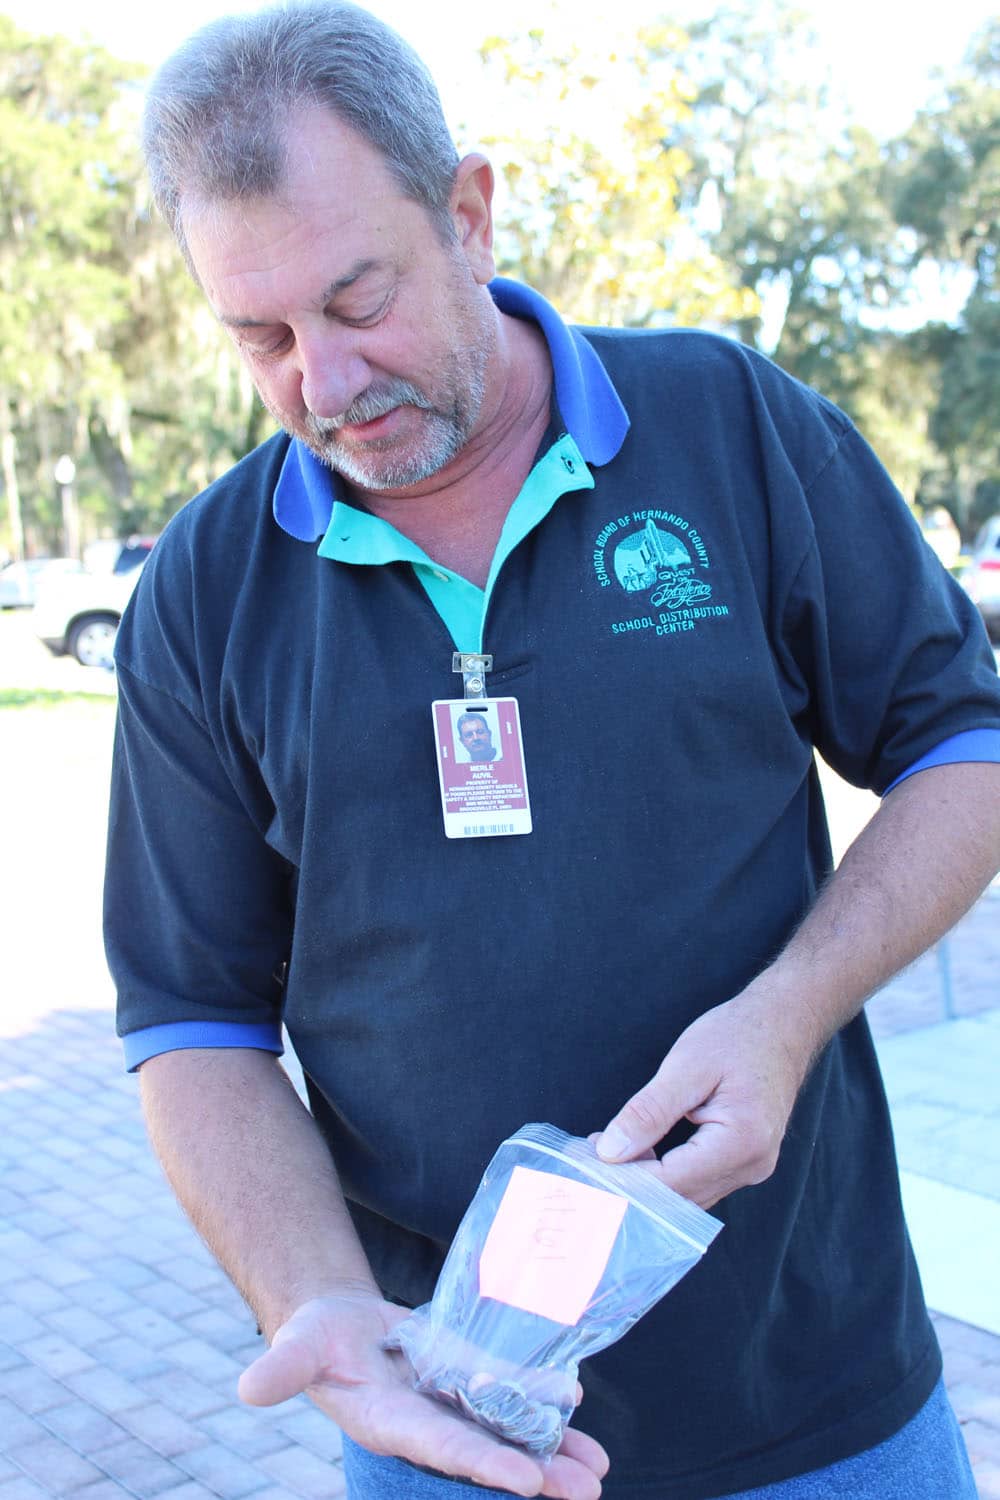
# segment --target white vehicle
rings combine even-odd
[[[113,649],[120,619],[155,539],[148,537],[133,537],[117,545],[113,565],[109,570],[98,572],[83,571],[48,582],[39,592],[31,617],[34,632],[54,655],[72,655],[82,666],[113,667]]]
[[[82,564],[75,559],[42,557],[11,563],[0,569],[0,609],[29,608],[35,601],[39,590],[54,578],[82,571]]]

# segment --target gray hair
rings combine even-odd
[[[279,191],[286,169],[285,128],[297,107],[324,106],[381,152],[405,196],[425,205],[445,239],[453,234],[447,207],[458,161],[434,82],[420,58],[399,35],[367,11],[342,0],[307,0],[299,4],[280,5],[252,14],[224,17],[198,30],[162,65],[149,86],[141,139],[154,197],[190,264],[181,218],[182,194],[191,191],[210,202],[268,197]]]

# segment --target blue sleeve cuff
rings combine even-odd
[[[928,752],[902,773],[886,788],[883,797],[908,777],[920,771],[934,766],[967,762],[1000,763],[1000,729],[984,729],[966,731],[953,735]]]
[[[280,1024],[238,1024],[221,1021],[190,1021],[155,1025],[131,1033],[122,1038],[127,1071],[134,1071],[149,1058],[169,1051],[199,1048],[247,1048],[269,1051],[281,1056],[284,1050]]]

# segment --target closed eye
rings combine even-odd
[[[338,322],[348,327],[361,328],[375,326],[387,316],[395,302],[395,289],[389,292],[374,306],[370,310],[357,312],[352,315],[346,310],[338,310],[334,305],[328,309],[328,314]]]
[[[236,332],[235,336],[238,346],[249,355],[255,358],[264,359],[276,356],[287,351],[294,340],[290,330],[285,330],[280,336],[276,336],[272,339],[260,341],[249,339]]]

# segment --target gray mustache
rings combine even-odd
[[[360,424],[374,420],[400,405],[407,404],[422,409],[431,410],[431,403],[412,383],[399,379],[390,385],[376,388],[370,387],[359,395],[344,412],[337,417],[323,420],[312,419],[312,427],[319,436],[325,436],[337,431],[346,425]]]

